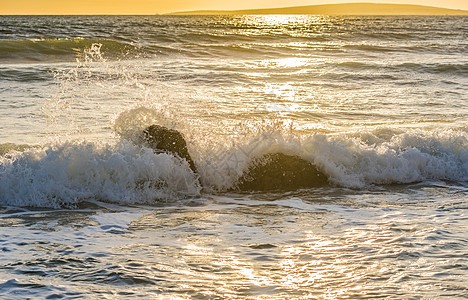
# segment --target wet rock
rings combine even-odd
[[[237,185],[237,189],[244,191],[253,191],[294,190],[304,188],[320,187],[328,184],[328,177],[313,164],[297,156],[293,156],[281,153],[269,153],[253,161],[240,179]]]
[[[151,125],[144,130],[143,133],[144,138],[149,147],[150,147],[157,152],[168,152],[174,154],[187,161],[192,171],[196,173],[197,171],[194,162],[191,157],[188,151],[187,144],[183,136],[179,131],[167,128],[162,126],[156,125]]]
[[[283,153],[270,153],[253,160],[250,165],[244,172],[235,186],[234,190],[247,191],[285,191],[306,188],[320,187],[328,184],[328,177],[322,172],[312,163],[297,156],[288,155]],[[176,130],[157,125],[151,125],[142,132],[147,145],[157,152],[168,152],[186,160],[193,172],[198,173],[195,165],[188,151],[187,144],[182,134]]]

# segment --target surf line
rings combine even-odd
[[[265,154],[258,158],[252,159],[247,168],[232,189],[234,191],[288,191],[300,189],[319,187],[328,185],[328,177],[313,164],[298,156],[278,152]],[[165,152],[173,155],[187,162],[192,172],[198,173],[197,169],[193,160],[189,153],[186,140],[179,131],[155,124],[150,126],[143,130],[143,136],[144,144],[152,149],[156,153]]]

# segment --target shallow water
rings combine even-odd
[[[111,298],[121,296],[148,296],[166,298],[316,298],[440,298],[461,299],[466,297],[467,287],[466,187],[453,186],[434,183],[430,185],[399,186],[384,190],[352,191],[340,189],[308,191],[283,194],[239,195],[210,196],[157,207],[90,206],[75,210],[2,212],[2,295],[7,298],[42,297]]]
[[[142,296],[156,298],[326,298],[386,298],[390,299],[431,298],[464,299],[468,293],[467,248],[468,129],[466,104],[468,87],[468,19],[464,17],[393,17],[225,16],[189,17],[149,16],[32,17],[0,16],[0,297],[11,299],[38,298],[109,298]],[[327,176],[329,183],[318,188],[247,193],[235,189],[241,175],[264,154],[277,152],[298,156],[311,163]],[[141,130],[154,122],[183,132],[199,173],[193,175],[187,163],[170,154],[156,153],[138,143]]]

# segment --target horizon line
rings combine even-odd
[[[322,4],[300,5],[295,6],[275,7],[258,8],[225,10],[221,9],[210,10],[210,9],[191,10],[185,11],[175,11],[167,13],[161,14],[164,15],[191,14],[199,12],[202,13],[212,12],[214,13],[218,12],[223,13],[236,14],[238,11],[240,15],[249,13],[241,13],[246,12],[267,10],[281,10],[294,9],[307,8],[320,7],[333,6],[356,5],[370,5],[381,6],[385,5],[402,6],[407,6],[434,9],[468,13],[468,9],[442,7],[426,5],[416,4],[406,4],[386,2],[385,3],[375,2],[342,2],[340,3]],[[301,15],[296,13],[291,13],[291,15]],[[323,13],[319,13],[316,15],[324,15]],[[303,15],[307,15],[309,13],[303,13]],[[279,14],[288,14],[286,13],[276,13]],[[269,14],[267,13],[258,13],[261,14]]]
[[[328,15],[325,13],[264,13],[260,12],[254,13],[250,13],[257,11],[282,10],[288,10],[304,8],[314,8],[332,6],[359,5],[388,6],[388,5],[395,6],[419,7],[423,9],[440,10],[444,10],[468,14],[468,9],[455,8],[451,8],[435,6],[416,4],[408,4],[392,3],[388,2],[384,3],[376,2],[340,2],[342,3],[302,5],[295,6],[275,7],[253,8],[226,10],[220,9],[205,9],[181,11],[175,11],[163,13],[91,13],[80,13],[76,14],[64,13],[27,13],[23,14],[13,13],[0,13],[0,16],[153,16],[184,15],[196,15],[196,13],[200,13],[204,15],[276,15]],[[344,13],[340,14],[332,13],[332,15],[340,15],[344,16],[349,15],[358,16],[360,15],[355,13],[349,14]],[[387,13],[383,14],[369,14],[364,13],[362,15],[368,15],[381,16],[385,15],[390,16],[392,15]],[[434,16],[441,15],[450,15],[448,14],[434,14]],[[407,14],[410,15],[422,15],[420,14]],[[428,16],[432,14],[423,14]],[[461,16],[466,14],[457,14]],[[393,15],[401,15],[401,13]]]

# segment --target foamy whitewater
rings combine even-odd
[[[239,16],[0,16],[0,299],[48,298],[108,299],[142,297],[168,299],[361,299],[468,299],[468,107],[468,18],[464,16],[392,17]],[[328,183],[314,188],[246,192],[238,188],[240,178],[268,152],[298,156],[316,166],[328,179]],[[188,163],[169,153],[156,153],[141,142],[141,130],[155,123],[182,132],[199,173],[193,173]]]

